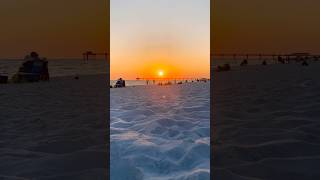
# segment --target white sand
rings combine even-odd
[[[209,92],[210,83],[189,83],[181,85],[163,86],[144,86],[130,87],[122,89],[111,89],[111,176],[111,180],[170,180],[208,180],[210,175],[210,119],[210,105]]]
[[[80,76],[80,80],[75,80],[71,77],[56,78],[48,82],[25,84],[14,84],[0,85],[0,163],[0,179],[7,179],[60,180],[67,179],[69,180],[106,179],[107,155],[106,138],[107,110],[107,94],[105,90],[108,86],[104,75],[98,75],[94,76]]]
[[[299,64],[281,65],[272,65],[265,67],[260,66],[244,67],[234,71],[218,73],[215,73],[213,98],[214,98],[214,128],[212,137],[214,140],[214,170],[213,174],[215,179],[240,180],[248,179],[257,180],[267,179],[270,180],[310,180],[320,179],[320,87],[320,64],[313,63],[308,67],[303,67]]]

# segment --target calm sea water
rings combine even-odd
[[[107,73],[107,62],[104,60],[91,60],[87,63],[83,63],[85,62],[81,59],[58,59],[52,60],[48,59],[49,71],[51,77],[66,76],[81,75],[85,75],[102,74]],[[10,77],[16,73],[21,65],[23,61],[24,60],[12,60],[0,59],[0,74],[4,74],[9,76]]]

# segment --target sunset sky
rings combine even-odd
[[[269,52],[280,53],[303,52],[320,53],[320,24],[317,22],[320,15],[319,6],[320,8],[320,1],[316,0],[270,0],[266,1],[260,0],[214,0],[211,20],[213,27],[211,30],[212,38],[212,42],[211,51],[216,52],[262,52],[260,53]]]
[[[153,61],[155,66],[162,64],[174,68],[183,67],[187,69],[188,66],[180,66],[182,60],[199,69],[198,73],[206,71],[200,68],[205,64],[205,60],[199,60],[200,64],[194,62],[198,59],[205,59],[208,38],[209,0],[112,0],[112,46],[114,51],[112,64],[113,68],[112,73],[116,76],[121,76],[119,72],[115,73],[115,69],[124,65],[120,63],[129,63],[136,68],[138,62]],[[109,8],[105,6],[108,0],[45,0],[1,0],[0,5],[0,20],[2,24],[0,30],[0,58],[21,58],[27,53],[34,50],[49,58],[68,57],[79,57],[83,51],[90,50],[103,53],[108,47],[108,31],[106,14]],[[318,23],[320,1],[314,0],[271,0],[267,1],[257,0],[214,0],[213,3],[211,20],[214,28],[210,29],[213,39],[211,49],[217,52],[312,52],[320,53],[320,27]],[[141,75],[137,68],[135,72],[129,71],[130,76],[136,76]],[[179,69],[179,72],[188,72],[190,70]]]
[[[20,58],[25,56],[29,51],[37,51],[42,55],[51,58],[68,57],[66,58],[81,57],[82,52],[89,50],[100,52],[105,52],[108,47],[108,41],[107,12],[109,8],[107,6],[107,0],[1,0],[0,5],[0,20],[1,24],[0,33],[0,58]]]
[[[122,77],[126,79],[134,79],[138,77],[146,77],[150,78],[155,77],[159,77],[160,71],[162,71],[162,76],[171,78],[178,77],[209,77],[210,71],[209,67],[210,63],[210,0],[111,0],[111,79]]]

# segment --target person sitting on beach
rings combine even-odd
[[[265,59],[262,63],[262,65],[265,65],[263,66],[267,65],[267,63]]]
[[[302,66],[308,66],[309,65],[305,59],[302,64]]]
[[[19,71],[22,72],[27,73],[31,73],[36,72],[41,70],[39,69],[43,67],[38,66],[43,62],[39,57],[39,55],[35,52],[31,52],[29,56],[28,54],[25,58],[25,62],[22,65],[22,66]]]
[[[19,69],[18,73],[15,74],[12,79],[13,79],[14,82],[19,82],[23,81],[32,82],[41,80],[45,80],[45,81],[49,80],[48,62],[47,62],[45,58],[44,59],[40,59],[38,53],[34,52],[31,52],[29,56],[28,54],[24,59],[25,60],[22,65]]]
[[[248,65],[248,63],[247,59],[245,59],[241,62],[240,66],[244,66]]]
[[[281,56],[278,56],[278,62],[279,62],[283,64],[285,64],[285,62]]]
[[[25,60],[22,65],[19,69],[19,72],[31,72],[32,70],[33,61],[29,55],[28,55],[23,59]]]
[[[289,56],[287,56],[284,60],[285,64],[289,64],[291,60]]]
[[[120,88],[125,87],[125,81],[121,78],[119,78],[116,83],[114,87],[116,88]]]

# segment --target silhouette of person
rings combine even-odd
[[[305,59],[302,64],[302,66],[308,66],[309,65]]]
[[[283,63],[281,64],[285,64],[285,63],[282,57],[280,56],[278,56],[278,62]]]
[[[248,63],[247,59],[245,59],[241,62],[240,66],[244,66],[248,64]]]
[[[267,63],[265,59],[262,63],[262,65],[267,65]]]

